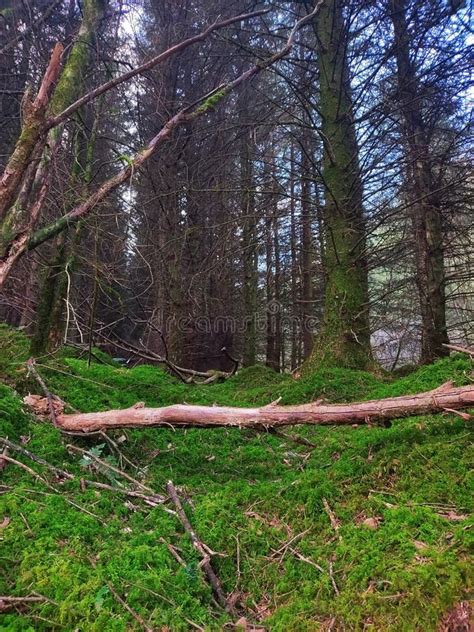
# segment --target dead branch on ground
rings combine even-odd
[[[167,482],[167,490],[169,495],[175,506],[178,517],[185,530],[188,534],[195,549],[202,558],[201,566],[203,567],[206,577],[213,590],[219,604],[229,612],[233,612],[233,608],[224,594],[221,583],[211,564],[211,555],[215,553],[210,550],[198,537],[191,525],[187,517],[172,481]]]
[[[133,407],[123,410],[112,410],[104,412],[59,415],[57,422],[60,429],[77,432],[104,431],[117,428],[156,427],[199,427],[204,428],[233,427],[244,429],[267,430],[292,425],[350,425],[377,424],[390,425],[390,419],[440,412],[450,409],[454,411],[474,406],[474,384],[455,388],[450,382],[438,388],[422,393],[383,399],[341,404],[330,404],[318,402],[294,406],[281,406],[272,404],[256,408],[242,408],[219,406],[175,405],[159,408]]]

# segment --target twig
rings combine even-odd
[[[46,598],[41,596],[23,596],[19,597],[13,596],[0,596],[0,610],[2,602],[7,603],[18,604],[30,602],[42,602],[46,601]]]
[[[333,563],[331,560],[329,563],[329,575],[335,594],[339,596],[340,592],[334,578],[333,569]]]
[[[171,554],[174,558],[181,566],[186,567],[186,564],[177,551],[176,548],[169,543],[162,537],[161,536],[158,540],[166,546]]]
[[[158,494],[147,495],[136,491],[118,487],[114,487],[105,483],[100,482],[87,479],[80,479],[83,481],[84,485],[114,492],[135,498],[138,498],[153,507],[161,505],[165,502],[166,498]],[[173,515],[177,514],[173,511],[164,507],[163,510]]]
[[[74,451],[87,456],[89,458],[94,461],[102,467],[108,469],[121,476],[141,489],[154,494],[154,490],[135,479],[125,472],[101,459],[90,452],[72,444],[68,444],[65,448]]]
[[[4,454],[3,453],[2,458],[8,462],[13,464],[19,467],[24,470],[36,479],[46,485],[47,487],[57,493],[57,490],[53,487],[42,477],[35,471],[31,468],[27,466],[23,463]]]
[[[116,599],[132,616],[143,628],[147,632],[154,632],[153,628],[150,627],[139,614],[132,609],[127,603],[117,592],[110,582],[106,581],[105,582],[108,587],[110,591]]]
[[[272,553],[271,557],[275,557],[280,555],[282,559],[288,549],[291,550],[290,546],[300,539],[310,531],[310,527],[304,531],[294,536],[286,542],[278,549]]]
[[[85,479],[80,479],[83,485],[114,492],[128,496],[141,499],[147,504],[153,507],[164,504],[166,497],[154,493],[152,489],[152,494],[146,494],[132,490],[115,487],[96,481]],[[71,473],[51,465],[46,461],[35,455],[29,451],[6,439],[0,438],[1,441],[13,449],[17,450],[32,460],[48,468],[54,472],[69,480],[75,480],[76,477]],[[23,463],[12,458],[3,453],[1,458],[23,469],[36,479],[44,484],[57,495],[59,491],[51,485],[35,471],[27,466]],[[101,522],[103,521],[96,515],[65,497],[66,502],[87,514],[96,518]],[[161,507],[164,511],[172,515],[177,515],[174,511],[165,507]],[[132,479],[136,484],[141,485],[139,482]],[[146,490],[150,489],[142,485]]]
[[[298,559],[314,567],[318,570],[323,573],[325,572],[323,568],[312,560],[304,556],[296,549],[290,546],[288,548],[295,556]]]
[[[139,467],[130,460],[123,454],[118,445],[112,438],[108,436],[106,432],[100,430],[99,433],[103,438],[111,447],[111,448],[116,450],[118,454],[120,462],[123,461],[138,471]]]
[[[338,535],[339,539],[342,540],[341,535],[337,532],[339,532],[340,524],[339,520],[336,517],[333,511],[332,511],[326,498],[322,498],[324,508],[330,520],[331,525],[334,530]]]
[[[76,508],[82,512],[93,517],[98,520],[101,524],[105,526],[107,523],[98,516],[80,505],[71,500],[67,498],[65,498],[66,502],[72,506]]]
[[[7,464],[7,461],[1,458],[3,454],[8,455],[8,447],[5,445],[3,449],[2,454],[0,454],[0,472],[4,470]]]
[[[450,344],[447,344],[443,343],[443,346],[447,348],[461,353],[465,353],[469,355],[470,357],[474,357],[474,349],[470,349],[462,346]]]
[[[46,467],[52,471],[56,474],[64,478],[71,480],[75,478],[74,475],[60,468],[58,468],[49,463],[45,460],[37,456],[28,450],[4,437],[0,437],[0,443],[3,443],[3,445],[22,454],[27,457],[33,461]]]
[[[132,616],[146,632],[154,632],[153,628],[150,627],[139,614],[130,607],[127,603],[118,593],[113,586],[109,581],[105,580],[105,583],[109,589],[112,594],[116,599]],[[91,558],[89,558],[89,561],[95,570],[96,566],[95,561]]]
[[[269,433],[282,438],[286,440],[291,441],[297,444],[303,445],[309,447],[314,448],[318,447],[315,444],[304,438],[296,435],[282,432],[273,428],[269,429]]]
[[[454,409],[448,408],[444,408],[444,411],[450,413],[454,414],[460,417],[465,421],[469,421],[473,417],[469,413],[460,411]]]
[[[54,408],[54,397],[47,387],[43,379],[36,369],[35,366],[35,359],[30,357],[27,363],[27,367],[28,373],[34,377],[41,387],[43,391],[48,402],[49,412],[50,418],[54,426],[58,426],[56,414]]]
[[[209,550],[201,541],[193,529],[185,513],[173,483],[170,479],[167,484],[167,490],[169,495],[175,506],[178,517],[185,530],[188,534],[195,549],[202,556],[202,567],[220,605],[230,612],[234,610],[230,605],[223,591],[220,580],[214,571],[210,562]]]

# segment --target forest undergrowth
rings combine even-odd
[[[286,631],[341,630],[436,631],[454,606],[470,600],[473,579],[472,550],[473,539],[472,424],[450,413],[399,420],[390,427],[307,427],[290,430],[314,444],[313,448],[279,436],[228,429],[138,429],[110,433],[120,452],[100,437],[63,437],[49,420],[40,421],[27,411],[21,400],[27,392],[42,394],[37,382],[27,375],[28,339],[19,331],[0,325],[0,434],[75,477],[66,481],[19,453],[7,453],[41,475],[41,481],[11,462],[2,463],[0,495],[0,595],[38,597],[0,613],[0,631],[65,630],[95,631],[225,629]],[[297,381],[259,366],[241,370],[227,382],[204,386],[185,385],[155,366],[119,367],[103,354],[104,365],[94,361],[90,366],[72,350],[38,360],[36,366],[51,391],[82,412],[128,407],[140,401],[151,407],[183,402],[243,406],[267,404],[281,397],[281,404],[303,403],[323,397],[334,402],[386,397],[429,390],[451,379],[458,386],[472,381],[472,362],[459,354],[401,376],[378,376],[355,370],[322,369]],[[220,553],[211,561],[227,595],[234,593],[237,613],[231,616],[217,605],[200,566],[200,560],[180,522],[163,508],[174,509],[171,504],[152,506],[114,491],[84,487],[80,478],[94,479],[119,490],[126,482],[110,470],[95,466],[91,458],[66,449],[69,442],[125,471],[157,493],[166,495],[166,481],[173,480],[194,530],[211,550]]]

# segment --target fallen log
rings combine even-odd
[[[128,428],[152,426],[213,428],[218,427],[233,427],[263,430],[292,425],[342,425],[387,423],[392,419],[445,411],[449,409],[453,411],[474,406],[474,385],[455,387],[449,382],[434,390],[417,394],[383,399],[343,404],[327,404],[320,401],[296,406],[280,406],[274,403],[258,408],[245,408],[190,405],[173,405],[161,408],[147,408],[139,404],[127,409],[78,414],[62,414],[57,416],[57,425],[61,430],[78,432],[105,431],[117,428]]]

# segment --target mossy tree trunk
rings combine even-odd
[[[449,342],[447,333],[442,214],[439,196],[435,191],[428,147],[426,126],[421,109],[421,98],[422,91],[412,57],[406,13],[407,9],[405,0],[391,0],[391,17],[394,30],[395,55],[397,64],[398,96],[403,123],[403,132],[407,162],[407,183],[413,229],[417,286],[419,295],[422,332],[421,363],[432,363],[436,358],[448,355],[450,351],[443,345]]]
[[[325,306],[321,330],[313,351],[305,365],[305,370],[311,370],[322,363],[355,368],[368,368],[372,363],[368,309],[368,284],[365,254],[365,229],[362,199],[362,186],[358,161],[358,149],[353,122],[351,89],[347,59],[347,30],[343,16],[343,4],[341,0],[324,0],[315,22],[318,62],[320,77],[320,108],[323,145],[323,163],[322,172],[324,187],[323,221],[324,225],[324,250],[323,263],[326,275]]]
[[[55,349],[62,344],[65,324],[64,319],[65,302],[67,298],[68,277],[72,271],[75,255],[74,251],[80,236],[81,224],[78,224],[70,243],[66,230],[57,236],[52,246],[52,253],[45,270],[39,296],[36,319],[36,327],[31,346],[31,355],[36,356]],[[83,85],[83,80],[90,63],[90,54],[104,10],[104,0],[88,0],[84,5],[82,23],[50,104],[51,115],[56,115],[62,111],[79,96]],[[79,126],[75,139],[75,159],[69,188],[81,197],[87,192],[87,185],[90,180],[97,120],[97,116],[88,137],[83,128]],[[61,128],[56,128],[51,132],[53,145],[59,145],[61,138]],[[49,158],[44,155],[41,167],[43,171],[48,167]],[[72,199],[71,206],[76,202]]]

